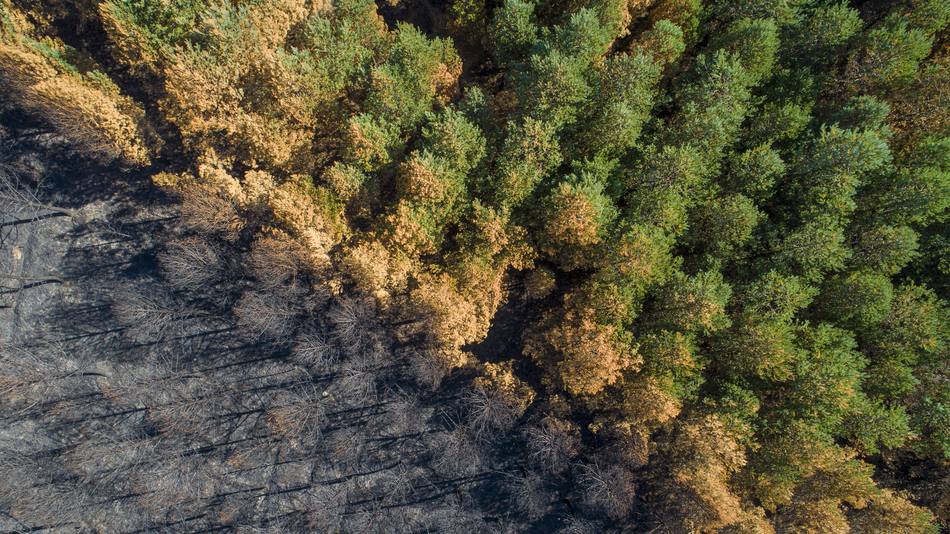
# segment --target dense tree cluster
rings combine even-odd
[[[950,3],[944,0],[454,0],[444,7],[419,0],[375,4],[370,0],[0,0],[0,80],[5,104],[40,120],[87,160],[148,174],[153,184],[177,199],[181,225],[157,253],[160,290],[127,283],[110,297],[109,312],[132,347],[193,338],[198,324],[227,331],[248,345],[265,344],[275,354],[233,373],[226,362],[170,360],[167,353],[96,370],[77,365],[54,343],[4,343],[0,357],[3,412],[42,439],[0,444],[0,479],[60,481],[0,487],[0,511],[25,528],[71,524],[111,531],[175,525],[216,510],[203,524],[355,532],[484,529],[698,533],[933,533],[950,523],[950,235]],[[93,508],[135,507],[138,524],[112,524]],[[22,207],[56,209],[16,190],[7,178],[1,191]],[[460,492],[466,483],[506,497],[506,507]],[[135,425],[101,423],[128,413]],[[422,419],[441,415],[437,432]],[[429,497],[443,506],[419,512]],[[68,485],[89,487],[80,500]],[[436,495],[453,487],[458,499]]]

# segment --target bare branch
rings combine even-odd
[[[47,203],[40,200],[36,191],[30,188],[18,178],[11,166],[0,163],[0,207],[4,208],[4,212],[11,214],[21,213],[27,210],[35,212],[28,218],[33,219],[45,215],[37,211],[45,211],[46,215],[59,214],[71,217],[78,217],[81,211]]]
[[[206,240],[195,237],[190,237],[170,242],[158,256],[164,278],[169,284],[178,289],[195,291],[206,287],[220,276],[223,262],[220,252]]]
[[[603,465],[596,461],[592,463],[579,466],[578,480],[583,492],[584,502],[590,506],[607,514],[611,519],[618,520],[623,518],[629,513],[635,499],[636,484],[632,473],[620,466],[612,464]]]
[[[305,334],[299,337],[294,344],[292,352],[296,360],[304,364],[312,367],[320,371],[326,371],[339,360],[339,354],[336,348],[329,341],[325,336],[315,333],[313,334]]]
[[[532,459],[545,471],[554,474],[563,473],[569,466],[572,459],[579,453],[581,442],[579,429],[573,423],[551,417],[545,417],[538,426],[529,428],[526,432],[527,444]]]
[[[463,398],[468,409],[468,426],[472,429],[473,435],[479,441],[495,438],[502,431],[510,430],[519,416],[518,408],[512,404],[507,396],[496,388],[488,387],[477,387],[470,390],[464,394]]]

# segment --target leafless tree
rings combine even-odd
[[[330,484],[314,487],[302,492],[296,492],[291,496],[293,508],[303,514],[306,527],[314,532],[339,532],[342,527],[343,514],[346,508],[346,495],[343,484]]]
[[[87,505],[83,510],[83,519],[82,530],[92,532],[136,532],[154,530],[154,525],[132,499],[118,498],[104,500],[100,499]]]
[[[467,424],[472,430],[473,436],[479,441],[490,440],[500,432],[510,430],[519,416],[518,408],[505,393],[494,387],[476,387],[468,390],[463,396],[468,412]]]
[[[97,377],[97,384],[102,395],[115,405],[124,407],[131,406],[149,406],[155,404],[157,399],[163,398],[163,393],[166,381],[180,379],[180,376],[161,360],[155,360],[147,362],[123,363],[112,365],[112,371],[103,376]]]
[[[75,379],[82,378],[83,374],[78,366],[69,357],[63,344],[59,343],[43,343],[35,345],[26,345],[7,342],[0,347],[0,400],[10,403],[19,408],[61,398],[68,388],[75,385]]]
[[[286,517],[278,517],[273,519],[269,519],[266,526],[249,519],[247,524],[235,525],[234,530],[235,534],[276,534],[284,532],[289,532],[294,527],[292,518]]]
[[[353,406],[363,406],[377,400],[378,396],[376,368],[375,363],[368,357],[358,356],[343,361],[339,367],[339,374],[331,389],[335,398]]]
[[[145,401],[149,417],[157,426],[173,435],[201,439],[214,439],[215,428],[209,424],[216,414],[225,413],[232,408],[235,400],[228,389],[222,387],[209,377],[198,374],[190,374],[167,379],[157,388],[150,388],[152,395]]]
[[[482,459],[479,447],[467,427],[461,425],[441,435],[441,439],[432,445],[435,455],[433,466],[440,475],[451,477],[468,476],[476,474],[482,470]]]
[[[605,454],[609,455],[619,463],[628,467],[635,469],[646,465],[649,460],[650,454],[650,438],[649,433],[641,429],[634,429],[634,432],[621,432],[613,438],[611,443],[604,448]]]
[[[105,485],[114,486],[119,492],[128,493],[132,491],[130,481],[150,463],[161,457],[157,439],[131,439],[127,437],[104,435],[98,438],[82,439],[68,450],[64,459],[67,467],[79,476],[83,484],[90,486],[95,485],[101,487]]]
[[[508,487],[516,507],[530,520],[536,520],[546,513],[552,500],[550,492],[546,489],[542,476],[532,470],[521,474],[509,476],[509,483]]]
[[[390,347],[390,341],[383,330],[377,326],[368,332],[364,345],[363,353],[367,359],[377,364],[390,361],[392,354]]]
[[[381,478],[380,485],[382,490],[384,502],[391,503],[400,503],[409,499],[416,491],[416,479],[421,477],[421,469],[413,466],[405,462],[400,462],[395,468],[387,470]]]
[[[84,516],[84,510],[92,499],[81,488],[72,482],[52,482],[30,483],[18,487],[17,498],[9,509],[12,516],[29,523],[46,527],[63,527],[79,523]]]
[[[334,328],[334,335],[348,354],[355,354],[362,351],[370,339],[369,333],[376,327],[376,313],[375,306],[372,300],[368,298],[341,297],[329,311],[327,316]]]
[[[360,510],[349,513],[343,517],[344,522],[343,527],[343,532],[381,532],[379,521],[379,513],[375,510]]]
[[[47,527],[62,526],[79,521],[82,516],[82,510],[89,496],[73,479],[52,452],[57,445],[53,435],[47,432],[34,421],[14,422],[9,431],[0,434],[0,509],[26,525]]]
[[[62,215],[74,218],[81,218],[81,211],[40,201],[38,188],[27,183],[19,178],[18,174],[12,166],[0,162],[0,213],[7,217],[11,217],[15,220],[34,220],[45,215]],[[0,220],[0,222],[12,222],[10,221]]]
[[[218,249],[207,240],[199,237],[188,237],[169,242],[164,249],[157,257],[162,270],[164,280],[169,284],[178,289],[196,291],[205,288],[220,276],[223,263],[222,256]]]
[[[10,165],[0,161],[0,280],[6,293],[17,293],[25,288],[40,284],[53,283],[62,283],[63,279],[56,273],[39,273],[23,272],[22,257],[17,247],[8,246],[7,242],[14,234],[17,224],[37,221],[42,218],[54,216],[68,216],[79,222],[83,219],[81,211],[50,204],[40,200],[40,186],[21,179],[18,172]]]
[[[597,534],[604,531],[603,529],[592,522],[576,516],[571,516],[563,518],[562,522],[562,527],[558,530],[558,534]]]
[[[213,496],[216,492],[219,479],[216,475],[215,463],[201,455],[180,453],[176,455],[167,456],[164,461],[151,464],[149,470],[142,472],[142,477],[136,481],[136,491],[140,505],[166,518],[170,511],[177,515],[193,513],[202,506],[201,500]]]
[[[35,423],[26,423],[14,424],[12,430],[18,431],[23,435],[18,439],[5,439],[0,445],[0,509],[10,510],[17,502],[20,492],[51,477],[51,473],[42,465],[38,465],[36,457],[40,450],[33,450],[32,444],[23,443],[30,438],[35,438]],[[37,443],[36,449],[43,449],[44,443]]]
[[[570,465],[571,460],[579,453],[581,444],[580,433],[576,426],[571,422],[547,416],[536,426],[532,426],[525,432],[527,444],[532,460],[548,473],[557,474],[563,473]]]
[[[328,436],[325,442],[329,458],[343,469],[352,469],[357,466],[365,448],[365,437],[358,428],[345,427],[335,431]]]
[[[256,496],[243,493],[237,493],[228,495],[220,499],[220,503],[217,507],[217,515],[222,525],[236,529],[240,528],[244,525],[254,524]]]
[[[298,241],[286,237],[270,236],[266,236],[256,239],[252,245],[245,264],[249,274],[255,278],[262,287],[272,287],[295,284],[305,275],[309,264],[306,251]]]
[[[416,532],[470,532],[476,534],[495,532],[496,530],[488,526],[484,520],[465,507],[463,503],[453,501],[430,510],[426,510],[420,520]]]
[[[433,390],[438,388],[451,371],[444,359],[439,356],[437,350],[431,349],[411,347],[404,351],[407,355],[408,368],[409,372],[418,384],[428,389]]]
[[[432,410],[419,402],[417,398],[403,391],[389,392],[389,397],[396,396],[387,405],[387,409],[390,416],[384,421],[380,431],[383,436],[399,436],[421,432],[424,428],[424,424]]]
[[[634,502],[636,493],[636,486],[633,474],[621,466],[614,464],[605,464],[597,461],[591,463],[579,465],[577,478],[579,483],[585,504],[604,513],[613,520],[620,520],[628,514]]]
[[[335,346],[324,335],[317,333],[308,333],[298,337],[292,348],[292,352],[296,360],[301,363],[322,372],[328,371],[339,359],[339,353]]]
[[[195,310],[178,302],[160,286],[156,287],[128,284],[116,290],[113,295],[112,312],[116,320],[127,328],[128,333],[135,339],[147,340],[160,339],[170,335],[176,335],[182,331],[185,321],[197,315]]]
[[[180,207],[181,221],[187,227],[199,233],[209,235],[216,235],[229,240],[237,237],[243,226],[243,220],[234,202],[219,194],[211,193],[203,189],[196,188],[185,193],[182,197]]]
[[[285,438],[294,446],[313,448],[322,434],[322,430],[326,422],[325,412],[318,393],[311,388],[301,392],[293,391],[282,391],[278,392],[274,405],[268,409],[266,417],[268,424],[275,433]]]
[[[226,449],[227,453],[226,465],[234,469],[233,473],[239,473],[248,480],[260,480],[260,478],[269,478],[266,474],[272,466],[275,452],[281,450],[278,440],[261,437],[259,440],[249,436],[249,439],[244,439]]]
[[[381,509],[383,516],[380,521],[384,531],[388,534],[411,534],[425,531],[418,528],[421,513],[418,507],[402,505]]]
[[[255,339],[266,339],[275,341],[286,340],[297,324],[297,310],[293,302],[272,291],[251,290],[244,293],[234,308],[234,312],[239,324],[247,335]]]

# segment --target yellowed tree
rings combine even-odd
[[[668,497],[671,526],[674,531],[688,533],[711,532],[747,519],[748,512],[744,510],[742,500],[730,485],[731,477],[746,464],[745,448],[740,441],[742,436],[729,424],[717,415],[696,416],[680,421],[673,433],[662,445],[665,456],[661,461],[666,464],[658,483]]]
[[[791,501],[777,510],[774,519],[778,532],[809,534],[828,533],[891,533],[918,534],[935,532],[932,513],[923,508],[917,507],[903,497],[887,489],[878,488],[872,478],[875,467],[855,457],[856,452],[832,445],[819,449],[808,464],[813,472],[798,485]]]
[[[248,170],[236,178],[230,169],[232,161],[219,157],[213,149],[198,157],[196,171],[175,174],[164,172],[153,175],[153,182],[160,187],[178,193],[183,199],[182,210],[187,222],[200,231],[224,234],[233,238],[247,222],[273,227],[280,234],[292,237],[307,251],[307,262],[311,268],[320,270],[329,266],[331,250],[343,239],[347,230],[342,213],[343,206],[326,186],[314,186],[311,176],[293,175],[279,182],[271,173],[257,169]]]
[[[541,267],[528,273],[524,280],[524,297],[529,300],[537,300],[545,298],[553,292],[556,287],[556,278],[554,273],[549,269]]]
[[[475,318],[477,312],[474,304],[464,297],[459,291],[455,279],[445,273],[434,274],[422,273],[417,278],[418,286],[410,292],[411,308],[423,319],[425,330],[433,339],[450,346],[459,347],[479,340],[484,332]]]
[[[782,510],[781,514],[774,521],[777,532],[792,534],[847,534],[851,532],[845,513],[837,499],[818,499],[794,503]]]
[[[476,200],[459,236],[460,250],[447,258],[448,270],[458,282],[460,290],[475,306],[482,331],[486,334],[497,309],[508,299],[507,278],[509,270],[526,270],[534,266],[535,252],[529,245],[527,233],[524,228],[510,223],[506,213],[483,206]]]
[[[907,498],[892,490],[885,489],[869,500],[867,506],[854,512],[851,516],[850,521],[851,532],[858,534],[935,534],[938,530],[934,523],[934,515],[926,508],[915,506]]]
[[[513,367],[513,361],[508,360],[500,363],[485,363],[482,367],[483,374],[475,380],[476,387],[490,387],[502,392],[522,414],[533,401],[536,395],[533,389],[525,382],[516,376]]]
[[[935,52],[932,60],[919,71],[916,78],[908,88],[895,94],[890,100],[892,107],[889,123],[894,127],[901,139],[901,143],[906,145],[922,135],[943,135],[950,131],[950,45],[947,45]]]
[[[277,223],[302,241],[311,252],[314,262],[328,263],[330,251],[345,235],[347,228],[342,218],[342,206],[325,187],[315,187],[310,176],[296,175],[270,190],[267,199],[267,205]],[[249,172],[244,183],[253,184],[250,179]]]
[[[0,25],[0,78],[6,89],[5,94],[14,103],[46,121],[68,140],[85,150],[109,160],[118,158],[135,165],[147,165],[150,160],[148,141],[148,128],[142,108],[130,98],[122,94],[118,87],[100,71],[91,58],[83,58],[81,66],[74,65],[66,58],[77,53],[57,39],[38,36],[38,31],[29,22],[26,16],[4,0],[0,5],[0,16],[6,23]]]
[[[575,292],[565,296],[563,309],[556,308],[548,312],[543,320],[526,334],[524,352],[538,363],[545,371],[545,378],[550,384],[575,396],[592,396],[621,379],[624,371],[636,368],[641,362],[628,334],[615,325],[598,323],[595,310],[585,304],[580,296]]]
[[[384,309],[388,309],[394,295],[405,291],[410,271],[417,269],[414,261],[384,245],[382,241],[369,237],[346,245],[337,255],[339,267],[362,293],[373,296]]]
[[[570,176],[560,183],[546,198],[543,225],[538,233],[540,251],[554,260],[565,270],[571,270],[594,267],[597,256],[597,248],[606,238],[609,224],[616,215],[616,210],[611,201],[604,192],[603,177],[584,174],[577,176]]]
[[[648,430],[652,430],[672,420],[678,416],[682,407],[682,403],[661,386],[657,378],[640,374],[630,377],[617,387],[618,391],[610,402],[610,407],[616,410],[621,420],[637,425]]]
[[[815,471],[798,486],[792,499],[788,504],[779,508],[774,520],[779,532],[785,532],[807,534],[816,533],[848,533],[850,529],[846,513],[846,506],[856,510],[866,507],[869,499],[879,492],[871,478],[874,467],[854,458],[854,453],[832,446],[821,449],[810,465]]]
[[[334,8],[328,3],[304,0],[270,0],[238,6],[217,1],[195,12],[163,13],[171,20],[154,27],[135,4],[112,0],[98,3],[98,17],[112,45],[109,49],[115,60],[133,71],[159,81],[162,87],[154,92],[164,117],[178,128],[186,143],[202,151],[211,148],[230,153],[251,164],[282,167],[285,171],[308,173],[329,162],[329,156],[340,148],[340,131],[352,106],[346,102],[345,89],[378,47],[389,39],[384,23],[370,3],[356,4],[345,10],[347,21],[336,20]],[[157,5],[149,7],[153,15],[171,9]],[[191,42],[193,34],[202,36],[201,46]],[[296,47],[287,42],[293,30]]]

